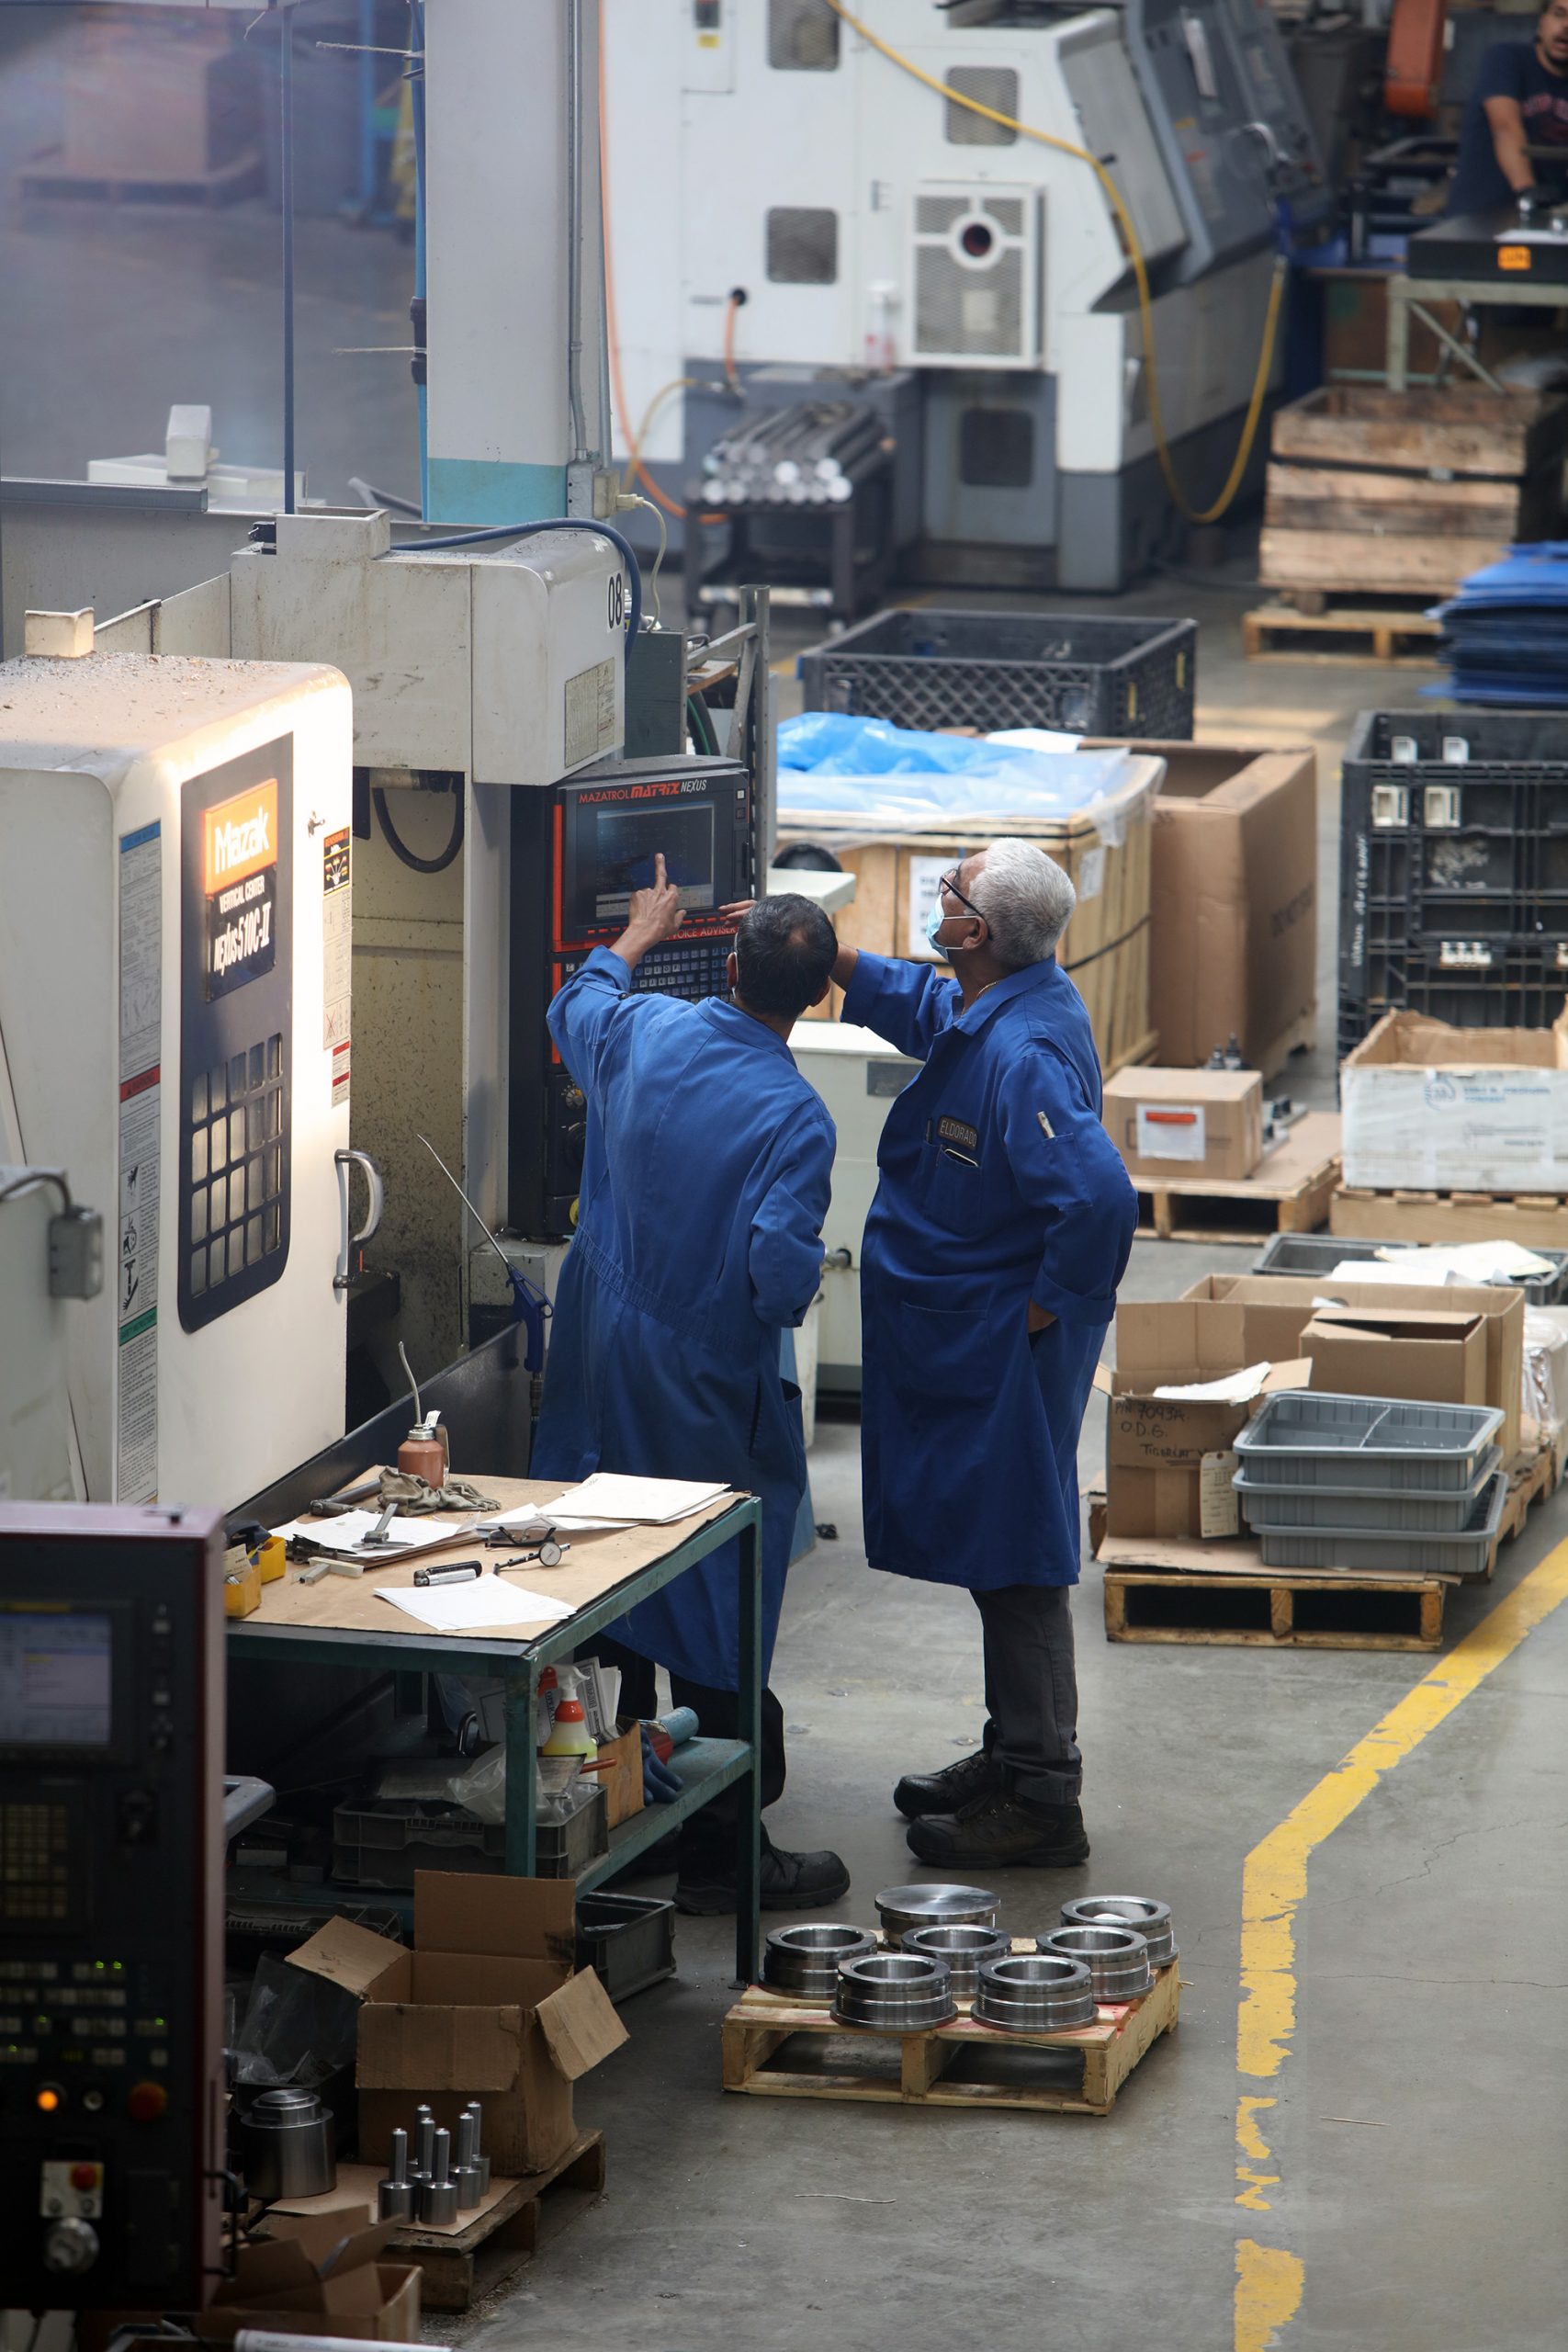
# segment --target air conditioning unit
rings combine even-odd
[[[913,288],[910,358],[916,364],[1025,368],[1039,366],[1042,308],[1041,193],[1033,188],[991,184],[927,183],[916,188],[913,198],[911,277]]]

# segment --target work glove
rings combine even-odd
[[[649,1725],[645,1722],[640,1725],[643,1760],[643,1789],[645,1804],[671,1803],[683,1790],[683,1782],[656,1753],[651,1740]]]

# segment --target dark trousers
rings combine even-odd
[[[1003,1767],[1014,1793],[1026,1802],[1048,1806],[1077,1803],[1081,1786],[1082,1760],[1076,1741],[1077,1702],[1069,1587],[1021,1585],[973,1593],[982,1619],[987,1709],[985,1747]]]
[[[680,1827],[680,1869],[683,1875],[709,1868],[728,1878],[733,1870],[740,1794],[739,1784],[724,1790]],[[672,1703],[694,1710],[703,1736],[734,1739],[739,1736],[739,1693],[707,1687],[671,1675]],[[601,1637],[592,1650],[604,1666],[619,1668],[622,1674],[621,1713],[647,1719],[657,1712],[654,1663],[616,1643]],[[761,1805],[765,1808],[775,1803],[784,1791],[786,1771],[783,1707],[771,1689],[764,1689],[761,1701]],[[669,1769],[680,1774],[681,1750],[675,1749]]]

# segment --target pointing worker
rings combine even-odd
[[[841,1012],[925,1065],[888,1110],[863,1250],[863,1466],[867,1557],[874,1568],[970,1589],[981,1616],[988,1720],[981,1750],[936,1772],[906,1775],[894,1792],[918,1858],[946,1869],[1077,1864],[1086,1859],[1069,1589],[1079,1575],[1078,1439],[1091,1381],[1135,1227],[1136,1201],[1119,1154],[1100,1123],[1100,1073],[1086,1007],[1053,953],[1076,900],[1069,877],[1032,842],[1006,838],[962,862],[942,881],[927,935],[953,973],[840,948],[832,976],[846,990]]]
[[[837,941],[828,917],[808,899],[788,894],[745,910],[728,964],[731,1001],[629,993],[640,958],[679,929],[682,906],[660,855],[653,887],[631,894],[627,927],[611,948],[595,950],[550,1004],[549,1031],[589,1106],[577,1233],[562,1269],[533,1461],[535,1476],[576,1480],[596,1470],[722,1481],[761,1498],[763,1674],[772,1657],[796,1515],[807,1484],[799,1398],[780,1378],[781,1331],[801,1323],[818,1289],[836,1134],[821,1100],[796,1069],[786,1041],[795,1018],[826,997]],[[633,1653],[622,1663],[649,1689],[652,1661],[670,1668],[675,1702],[693,1706],[706,1734],[735,1735],[739,1679],[737,1546],[730,1544],[625,1614],[598,1650]],[[729,1793],[695,1814],[681,1830],[677,1902],[689,1912],[734,1910],[736,1798]],[[764,1909],[818,1907],[843,1894],[850,1879],[836,1853],[782,1851],[763,1833],[761,1885]],[[783,1791],[785,1766],[782,1709],[770,1690],[763,1697],[761,1802],[771,1805]]]

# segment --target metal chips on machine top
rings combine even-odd
[[[948,1966],[942,1961],[906,1952],[875,1952],[840,1964],[833,2016],[840,2023],[876,2031],[903,2034],[923,2030],[950,2022],[956,2014]]]
[[[763,1982],[776,1991],[793,1993],[801,1997],[832,1999],[838,1988],[839,1968],[843,1962],[870,1955],[876,1948],[876,1938],[869,1931],[843,1923],[809,1923],[772,1931],[766,1939],[762,1965]]]
[[[1089,1971],[1097,2001],[1112,2003],[1134,2000],[1148,1991],[1154,1982],[1148,1945],[1145,1936],[1122,1927],[1083,1925],[1062,1928],[1038,1940],[1040,1953],[1085,1962]]]
[[[1148,1944],[1151,1965],[1161,1969],[1178,1957],[1169,1906],[1152,1898],[1126,1895],[1079,1897],[1062,1905],[1061,1917],[1064,1928],[1100,1925],[1127,1928],[1144,1936]]]
[[[981,1964],[972,2014],[976,2019],[1004,2030],[1032,2033],[1057,2031],[1092,2023],[1096,2014],[1096,1997],[1089,1967],[1081,1961],[1043,1953],[1034,1955],[1011,1955]]]

